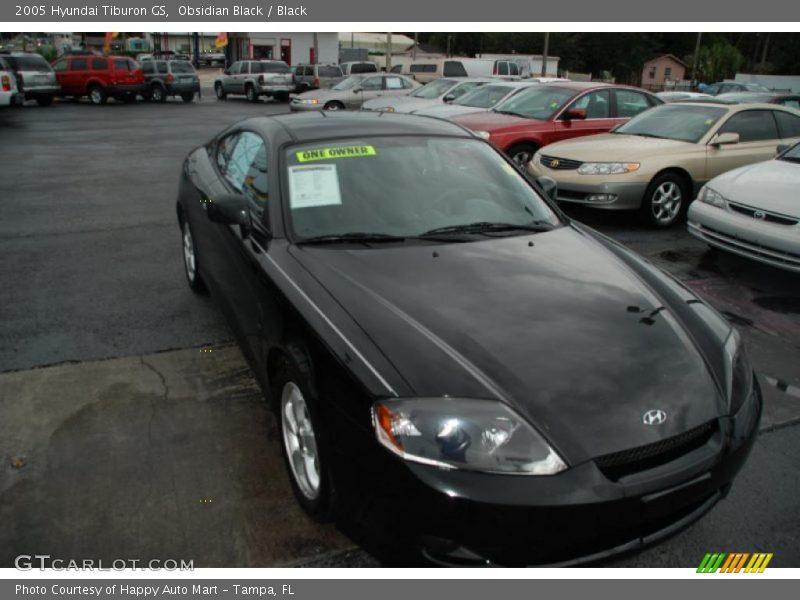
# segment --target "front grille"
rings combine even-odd
[[[798,219],[771,212],[760,210],[744,205],[728,202],[729,207],[735,212],[763,221],[782,225],[793,226],[798,224]]]
[[[711,421],[676,436],[670,437],[651,444],[602,456],[595,459],[595,463],[604,475],[610,479],[615,481],[627,475],[653,468],[660,465],[665,464],[704,445],[715,432],[717,425],[716,421]]]
[[[574,170],[579,168],[583,163],[580,161],[544,155],[540,155],[540,161],[543,166],[556,170]]]

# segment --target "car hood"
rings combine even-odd
[[[394,108],[398,112],[410,112],[414,110],[438,105],[442,102],[439,98],[429,99],[419,98],[407,96],[396,96],[392,97],[385,97],[372,99],[364,103],[363,107],[366,109],[375,110],[390,107]]]
[[[453,120],[457,123],[474,131],[487,131],[495,133],[510,133],[518,131],[544,130],[552,128],[552,122],[530,119],[498,113],[493,111],[484,111],[486,112],[474,113],[457,117]]]
[[[316,90],[311,90],[297,95],[296,97],[302,99],[316,99],[323,101],[335,99],[339,99],[347,95],[347,90],[319,89]]]
[[[696,145],[688,142],[621,134],[606,133],[575,138],[554,143],[546,147],[545,154],[562,158],[567,158],[583,162],[602,161],[636,161],[646,157],[670,154],[682,154]]]
[[[291,252],[373,340],[418,397],[464,397],[502,400],[531,421],[572,465],[597,456],[659,441],[715,418],[724,410],[717,387],[700,353],[668,306],[657,311],[665,303],[639,275],[597,238],[570,226],[543,233],[467,243],[352,249],[337,247],[292,247]],[[659,427],[643,425],[643,414],[655,408],[667,412],[667,421]]]
[[[708,185],[729,200],[764,210],[800,217],[800,206],[797,200],[797,191],[800,186],[800,164],[779,160],[771,160],[732,170],[713,179]]]

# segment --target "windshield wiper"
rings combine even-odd
[[[299,244],[323,244],[346,243],[375,243],[402,242],[406,240],[406,237],[380,233],[353,232],[338,234],[331,234],[316,236],[304,239],[297,242]]]
[[[632,135],[649,138],[660,139],[673,139],[668,137],[653,134],[645,133],[627,133],[627,136],[628,135]],[[621,133],[625,133],[627,132],[619,132]]]
[[[496,222],[479,222],[435,228],[424,233],[418,237],[422,237],[453,233],[478,233],[508,231],[519,230],[524,231],[541,232],[553,230],[553,225],[545,221],[534,221],[526,224],[516,224]]]
[[[524,115],[520,113],[512,111],[493,109],[491,111],[500,114],[515,116],[523,118],[529,118]]]

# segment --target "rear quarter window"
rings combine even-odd
[[[462,62],[458,61],[445,61],[443,69],[443,76],[448,77],[466,77],[468,74]]]
[[[364,73],[377,72],[377,67],[373,64],[354,64],[351,68],[351,73],[357,74],[358,73]]]
[[[91,60],[91,70],[105,70],[109,67],[106,59],[96,58]]]
[[[73,59],[71,62],[71,70],[80,71],[87,70],[88,65],[88,61],[84,57],[79,59]]]
[[[774,111],[775,116],[777,123],[780,137],[783,139],[788,138],[800,137],[800,117],[794,115],[783,111]]]

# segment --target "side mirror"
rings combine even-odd
[[[791,145],[786,144],[782,144],[777,146],[776,151],[776,156],[777,156],[781,154],[787,150],[790,146]]]
[[[714,146],[731,145],[740,143],[740,134],[733,132],[725,132],[716,134],[712,139],[710,143]]]
[[[557,182],[553,178],[546,176],[538,176],[535,180],[549,198],[554,201],[557,199]]]
[[[455,95],[451,93],[444,96],[443,101],[446,103],[451,103],[456,99]]]
[[[242,196],[234,194],[228,194],[215,198],[208,202],[207,215],[210,221],[221,224],[232,225],[238,225],[250,228],[251,223],[250,218],[250,214],[246,199]]]
[[[363,88],[359,86],[358,86],[353,89],[353,93],[359,93],[363,92]]]
[[[587,118],[587,113],[586,109],[580,108],[575,108],[567,110],[564,114],[564,120],[583,120]]]

